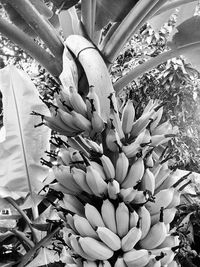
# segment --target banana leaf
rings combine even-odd
[[[45,150],[49,150],[49,144],[50,130],[46,127],[42,127],[34,128],[34,126],[40,122],[36,116],[31,116],[30,114],[33,110],[44,114],[48,114],[48,110],[39,97],[38,91],[37,90],[27,74],[13,66],[9,66],[0,70],[0,89],[3,95],[3,106],[4,114],[3,121],[5,129],[5,140],[0,143],[0,192],[1,197],[7,197],[10,191],[10,196],[16,199],[18,195],[22,197],[29,193],[32,194],[39,191],[42,187],[42,182],[48,174],[48,168],[41,165],[40,158],[43,157]]]

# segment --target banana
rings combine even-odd
[[[103,179],[97,170],[90,165],[89,164],[86,168],[86,181],[89,187],[94,194],[95,195],[101,197],[107,194],[107,184]]]
[[[108,260],[104,260],[100,262],[98,267],[112,267],[109,261]]]
[[[163,220],[165,224],[168,224],[172,222],[174,218],[177,211],[178,210],[174,207],[172,208],[165,208],[163,211]],[[151,215],[151,225],[153,225],[159,221],[160,213],[156,213],[156,214]]]
[[[93,130],[95,134],[99,134],[104,130],[105,126],[105,124],[102,118],[98,113],[96,110],[92,112],[91,123],[92,127],[92,131]]]
[[[72,118],[73,116],[74,123],[77,127],[83,131],[88,132],[88,133],[91,132],[92,128],[91,122],[85,117],[81,114],[73,110],[71,112]]]
[[[148,202],[148,201],[150,197],[150,195],[148,191],[136,190],[136,194],[134,198],[131,203],[132,204],[139,205],[139,206],[143,205]]]
[[[113,125],[112,123],[111,126],[111,127],[107,129],[106,135],[105,139],[107,148],[111,151],[113,152],[117,152],[118,151],[120,146],[121,146],[121,142],[118,134],[114,126]]]
[[[146,207],[149,211],[151,215],[158,213],[160,211],[161,207],[166,208],[171,202],[173,198],[175,190],[176,189],[172,187],[170,188],[159,191],[156,195],[155,193],[155,202],[147,202],[145,205]]]
[[[130,229],[136,226],[139,219],[139,217],[138,213],[134,210],[132,210],[131,212],[130,210],[129,217],[129,229]]]
[[[153,249],[160,245],[165,239],[167,235],[167,232],[165,224],[163,221],[163,208],[161,208],[160,215],[160,221],[152,226],[149,231],[145,238],[139,241],[139,245],[143,248],[148,249]]]
[[[141,206],[137,211],[137,213],[140,219],[140,227],[142,232],[141,239],[145,238],[147,235],[150,229],[151,225],[151,216],[149,212],[146,208],[145,206]]]
[[[161,263],[160,259],[157,259],[157,255],[156,257],[150,259],[149,263],[144,267],[161,267]]]
[[[61,148],[59,149],[58,158],[61,159],[62,163],[62,164],[67,166],[68,165],[71,163],[71,154],[69,149]]]
[[[127,157],[124,152],[123,152],[120,147],[119,152],[119,154],[117,160],[116,159],[115,175],[115,179],[121,184],[124,180],[127,174],[129,166],[129,161]]]
[[[116,220],[117,232],[120,238],[124,236],[128,233],[129,229],[129,212],[128,208],[124,202],[120,202],[118,205],[118,207],[116,209]]]
[[[126,137],[125,136],[122,128],[122,124],[120,119],[118,110],[116,105],[117,101],[116,100],[115,93],[111,93],[108,97],[110,101],[110,114],[109,118],[111,119],[116,130],[119,136],[119,139],[122,140]]]
[[[118,235],[111,231],[109,228],[105,227],[97,227],[96,231],[98,235],[98,236],[103,243],[104,243],[110,248],[114,251],[116,251],[120,249],[121,247],[121,241]]]
[[[170,267],[182,267],[174,260],[170,262],[167,266]]]
[[[179,246],[180,242],[179,236],[174,234],[168,234],[163,242],[157,247],[156,247],[157,249],[161,248],[170,247],[174,247]]]
[[[70,93],[69,96],[69,100],[72,107],[76,112],[81,114],[85,117],[87,117],[87,108],[86,104],[81,96],[78,92],[76,88],[72,86],[70,86],[69,89]]]
[[[131,187],[125,189],[123,188],[120,189],[120,193],[119,194],[122,199],[124,203],[129,203],[133,201],[136,196],[138,191]]]
[[[87,39],[80,35],[71,35],[66,38],[65,44],[73,54],[77,57],[83,68],[87,77],[88,84],[94,86],[95,91],[98,96],[100,103],[104,103],[101,107],[101,113],[103,120],[107,121],[110,111],[110,105],[108,97],[111,93],[115,93],[113,87],[107,67],[102,57],[98,51],[91,42],[87,40]],[[113,99],[115,108],[117,111],[117,105],[116,100]]]
[[[95,261],[91,261],[87,260],[85,261],[83,261],[83,267],[98,267],[98,265]]]
[[[73,179],[73,176],[70,169],[70,166],[61,165],[59,166],[53,166],[52,169],[54,173],[56,180],[66,188],[73,192],[77,192],[77,193],[82,191],[82,189],[77,185]]]
[[[108,247],[102,242],[95,239],[91,237],[80,237],[79,240],[79,242],[81,246],[85,253],[89,255],[90,257],[95,259],[96,260],[106,260],[112,257],[114,253],[113,250]]]
[[[64,194],[76,195],[80,194],[80,191],[75,191],[71,190],[68,188],[67,188],[61,184],[57,182],[55,183],[48,184],[50,185],[47,187],[56,191],[61,192]]]
[[[133,249],[132,250],[124,253],[123,257],[124,261],[128,267],[144,267],[149,262],[151,255],[148,250],[144,249],[137,250]]]
[[[96,171],[98,171],[103,180],[106,180],[106,176],[103,168],[102,165],[101,165],[95,161],[92,161],[91,159],[90,164],[95,170],[96,168]]]
[[[146,190],[150,191],[153,196],[155,189],[155,179],[154,175],[150,170],[149,168],[146,168],[143,176],[141,182],[141,190],[145,191]]]
[[[75,180],[76,184],[78,184],[81,189],[85,192],[91,195],[93,194],[93,193],[88,185],[86,181],[86,173],[82,170],[78,168],[74,167],[71,170],[72,176],[73,174],[73,179]]]
[[[109,228],[112,232],[117,233],[116,216],[115,208],[113,204],[112,204],[110,200],[106,199],[102,201],[104,202],[103,203],[101,207],[101,215],[103,219],[105,226]]]
[[[133,103],[131,99],[128,99],[123,109],[122,114],[121,120],[122,122],[122,129],[125,135],[128,135],[130,132],[132,128],[134,122],[135,116],[135,109]]]
[[[174,247],[168,247],[157,249],[150,250],[150,252],[154,255],[159,256],[161,252],[162,253],[164,254],[164,257],[160,259],[162,267],[163,266],[169,264],[172,262],[176,254],[175,252],[179,247],[180,246],[176,246]]]
[[[98,236],[96,232],[92,227],[89,222],[85,217],[80,216],[76,214],[75,213],[73,217],[74,221],[74,225],[76,230],[80,235],[84,237],[87,236],[95,238],[98,238]]]
[[[60,204],[58,205],[65,209],[77,214],[80,216],[84,216],[84,207],[83,205],[75,196],[67,194],[64,194],[63,198],[56,203]]]
[[[110,199],[117,199],[118,196],[120,191],[120,186],[118,182],[114,179],[110,179],[108,183],[108,195]]]
[[[126,265],[122,256],[119,256],[116,261],[114,265],[114,267],[127,267],[127,265]]]
[[[153,115],[154,111],[155,110],[150,110],[152,111],[147,112],[139,117],[133,124],[132,127],[130,134],[130,135],[132,138],[136,137],[147,127],[151,120],[151,116]]]
[[[105,226],[104,222],[100,213],[97,209],[97,208],[92,205],[88,203],[86,203],[85,206],[85,216],[91,225],[94,229],[97,227],[103,227]]]
[[[87,115],[90,120],[92,117],[92,111],[94,108],[96,112],[100,115],[101,115],[101,107],[98,95],[97,94],[95,91],[95,89],[93,85],[90,85],[89,87],[89,91],[87,96],[86,98],[87,114]]]
[[[170,122],[169,121],[168,119],[167,121],[161,124],[155,128],[155,129],[151,131],[152,135],[161,135],[172,131],[172,126]]]
[[[173,173],[174,171],[167,168],[166,170],[164,167],[161,167],[160,171],[159,171],[155,177],[155,184],[156,192],[160,191],[161,190],[160,186],[166,181],[164,180],[168,180],[168,177],[172,175],[173,175]],[[169,186],[170,187],[165,187],[167,188],[171,187]]]
[[[153,157],[152,152],[148,154],[145,158],[145,163],[146,167],[151,168],[153,168],[154,165],[154,161]]]
[[[77,133],[82,131],[82,129],[81,129],[75,125],[73,117],[71,114],[71,113],[66,112],[58,108],[57,111],[59,116],[62,121],[69,129],[74,129],[72,130],[77,131]]]
[[[103,151],[102,146],[93,141],[89,139],[86,138],[84,139],[85,141],[89,146],[91,150],[101,154],[103,154]]]
[[[107,155],[102,154],[100,158],[100,160],[102,164],[104,171],[106,175],[107,179],[114,179],[115,177],[115,169],[113,164],[109,157],[105,156]]]
[[[161,135],[155,135],[151,136],[151,146],[155,147],[166,143],[170,140],[172,140],[170,139],[176,135],[174,134],[163,134]]]
[[[79,243],[77,236],[76,236],[72,234],[69,238],[70,242],[70,244],[75,253],[80,256],[84,259],[91,260],[89,261],[94,260],[96,259],[94,258],[93,258],[88,255],[86,254],[88,253],[85,253]]]
[[[145,168],[144,166],[144,162],[142,157],[141,157],[137,159],[131,166],[126,177],[123,182],[122,181],[121,187],[124,188],[134,187],[141,179],[144,173]]]
[[[67,226],[73,230],[74,232],[78,234],[78,233],[74,225],[74,219],[72,215],[68,213],[68,214],[65,215],[65,217],[67,222]]]
[[[161,106],[156,112],[152,118],[153,120],[150,124],[150,130],[151,132],[154,131],[154,130],[158,125],[159,124],[163,114],[163,106]]]
[[[142,234],[142,231],[140,227],[140,219],[139,219],[136,226],[130,229],[126,235],[122,238],[121,243],[122,250],[126,252],[127,251],[129,251],[133,249],[134,247],[138,242],[141,238]]]

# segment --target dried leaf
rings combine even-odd
[[[9,66],[0,70],[0,79],[1,89],[3,96],[4,120],[4,124],[6,132],[6,139],[0,145],[0,175],[1,189],[4,188],[4,191],[1,190],[1,194],[8,194],[10,191],[23,196],[29,193],[37,192],[43,187],[42,182],[45,178],[49,170],[40,164],[40,158],[44,155],[44,151],[49,149],[49,144],[50,130],[46,127],[42,127],[34,128],[34,126],[40,122],[38,117],[29,115],[33,110],[47,115],[49,111],[39,98],[39,95],[37,90],[28,76],[28,75],[12,66]]]

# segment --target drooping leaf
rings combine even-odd
[[[200,70],[200,33],[199,29],[200,25],[200,16],[194,16],[186,20],[177,27],[177,32],[173,35],[172,40],[173,41],[169,43],[169,45],[172,49],[176,49],[187,48],[188,46],[188,49],[184,49],[183,54],[187,61],[193,65],[193,66],[199,70]]]
[[[99,0],[97,1],[96,14],[96,22],[95,29],[96,31],[101,30],[104,26],[108,24],[108,22],[119,22],[123,20],[123,19],[137,2],[139,1],[137,0],[122,0],[124,1],[118,0]]]
[[[36,116],[31,116],[30,113],[34,110],[48,115],[48,110],[39,98],[39,95],[37,90],[28,76],[28,75],[12,66],[9,66],[0,70],[0,86],[3,96],[4,119],[4,123],[6,134],[6,139],[0,145],[0,181],[1,187],[14,192],[17,194],[24,196],[24,194],[36,192],[42,188],[42,182],[48,173],[48,169],[40,164],[40,158],[44,155],[44,151],[49,149],[49,144],[50,130],[46,127],[42,127],[34,128],[34,126],[40,122]]]

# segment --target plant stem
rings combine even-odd
[[[46,243],[48,243],[52,238],[60,229],[59,225],[55,230],[53,230],[50,234],[46,236],[36,244],[34,248],[33,248],[28,252],[26,253],[22,259],[21,263],[16,267],[22,267],[26,266],[26,265],[31,259],[35,254],[41,247],[46,245]]]
[[[159,9],[161,5],[163,5],[165,1],[163,0],[140,0],[131,10],[128,14],[113,33],[111,33],[110,37],[105,44],[103,41],[103,47],[102,45],[101,50],[102,52],[110,63],[114,61],[114,60],[121,50],[127,41],[142,25],[152,14],[151,10],[153,10],[155,14],[155,12]],[[155,4],[157,8],[157,10],[154,9]]]
[[[49,73],[56,77],[60,75],[62,69],[61,62],[59,62],[51,55],[34,42],[34,40],[23,32],[19,28],[5,20],[0,18],[0,32],[6,37],[10,40],[18,45],[23,49],[31,56],[39,62],[45,68],[46,68]]]
[[[200,42],[195,42],[197,43],[192,43],[176,48],[172,49],[168,51],[164,52],[140,65],[137,66],[127,74],[114,83],[114,88],[116,92],[116,94],[119,94],[124,87],[126,86],[135,79],[140,76],[152,69],[160,64],[161,64],[172,58],[179,56],[197,48],[199,48],[200,44]]]
[[[44,19],[44,18],[38,11],[30,1],[26,0],[8,0],[9,3],[23,18],[33,29],[44,42],[50,50],[55,57],[60,60],[62,59],[62,55],[64,47],[63,44],[56,31],[48,21]]]
[[[87,33],[90,39],[93,40],[94,36],[95,29],[95,25],[96,9],[96,1],[98,0],[82,0],[81,3],[81,12],[83,24],[85,27]]]
[[[180,6],[188,3],[198,1],[196,0],[175,0],[171,2],[168,2],[161,7],[154,15],[156,16],[168,10],[176,8]]]
[[[34,228],[32,227],[32,223],[28,216],[26,214],[18,205],[11,197],[6,197],[5,199],[18,211],[26,222],[30,229],[32,233],[33,237],[34,243],[37,243],[38,241],[38,239],[35,232]]]

